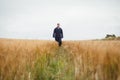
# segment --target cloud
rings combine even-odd
[[[111,1],[105,0],[101,0],[97,1],[91,0],[52,0],[49,1],[47,0],[2,0],[0,2],[0,12],[1,10],[0,17],[0,37],[4,37],[23,38],[34,38],[47,39],[51,39],[52,31],[58,22],[60,23],[64,31],[65,39],[83,39],[100,38],[105,37],[103,36],[107,33],[114,33],[120,35],[119,29],[120,25],[120,4],[119,6],[120,1],[116,0],[109,0]],[[72,38],[71,36],[72,34]]]

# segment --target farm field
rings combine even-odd
[[[43,40],[32,40],[4,39],[0,39],[0,80],[120,80],[120,41],[118,40],[93,40],[73,41],[63,41],[63,44],[60,48],[55,41]]]

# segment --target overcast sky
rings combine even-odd
[[[78,40],[93,39],[97,39],[104,38],[106,34],[115,34],[118,36],[120,36],[120,0],[0,0],[0,38],[8,38],[37,39],[44,39],[49,40],[53,39],[52,36],[53,30],[56,26],[57,23],[60,23],[64,33],[64,40]]]

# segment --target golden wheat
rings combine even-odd
[[[120,59],[120,41],[100,41],[102,40],[94,41],[64,41],[62,47],[58,47],[56,42],[52,41],[38,40],[20,40],[4,39],[0,39],[0,80],[44,80],[42,79],[51,80],[120,80],[120,63],[119,65]],[[38,71],[40,70],[45,70],[43,71]],[[48,77],[43,77],[46,76]]]

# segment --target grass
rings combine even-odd
[[[120,59],[120,41],[115,40],[107,41],[98,40],[90,41],[64,41],[62,47],[58,47],[57,43],[53,41],[37,40],[22,40],[4,39],[0,39],[0,80],[120,80],[120,63],[119,65]]]

